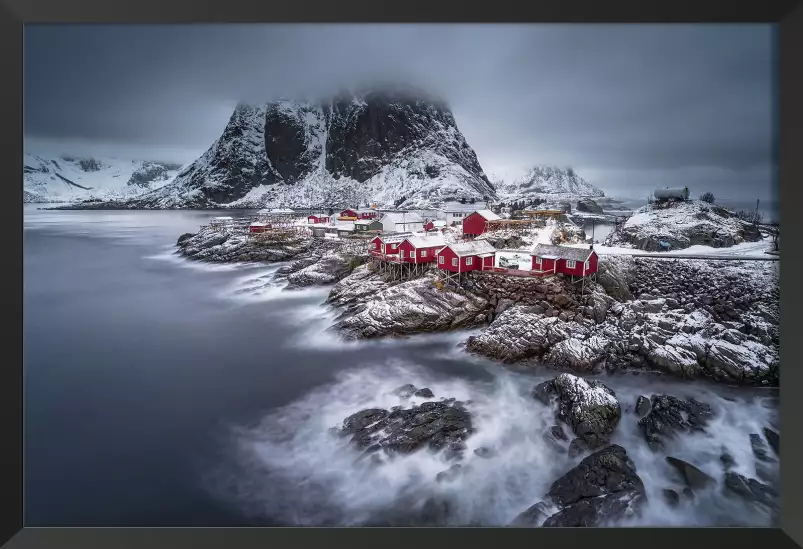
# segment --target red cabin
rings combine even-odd
[[[379,235],[370,240],[369,252],[374,255],[395,255],[399,253],[399,246],[408,236],[412,236],[412,233],[399,233],[397,234]]]
[[[532,257],[532,270],[539,272],[549,272],[582,277],[597,273],[598,263],[598,256],[591,246],[584,248],[538,244],[531,253]]]
[[[478,210],[465,217],[462,222],[463,232],[464,235],[473,236],[477,236],[483,234],[487,229],[487,222],[502,219],[490,210]]]
[[[447,244],[441,235],[422,236],[416,235],[405,238],[399,245],[399,256],[401,261],[409,263],[425,263],[435,261],[437,252]]]
[[[256,222],[249,224],[249,229],[250,233],[263,233],[265,232],[267,228],[267,224],[263,223]]]
[[[370,210],[347,210],[345,211],[353,212],[355,216],[361,219],[373,219],[377,217],[377,212],[374,210],[368,209]]]
[[[346,209],[340,212],[340,217],[349,218],[359,218],[357,210],[351,209]]]
[[[490,243],[483,240],[447,245],[437,253],[438,268],[456,273],[493,268],[496,250]]]
[[[310,215],[307,219],[308,224],[315,224],[328,223],[331,219],[327,216],[322,216]]]

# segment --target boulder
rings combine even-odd
[[[576,436],[592,450],[607,444],[621,417],[621,408],[614,392],[599,381],[588,382],[579,377],[564,373],[551,380],[542,383],[535,387],[533,394],[540,401],[547,404],[557,403],[556,418],[568,424]]]
[[[678,471],[688,487],[693,490],[703,489],[714,483],[714,479],[693,465],[683,460],[669,456],[665,460]]]
[[[648,444],[653,450],[658,450],[663,448],[667,439],[671,439],[682,433],[697,432],[704,432],[707,424],[713,413],[710,406],[691,398],[685,401],[669,395],[654,395],[650,398],[651,408],[649,413],[639,420],[638,424],[641,428]]]

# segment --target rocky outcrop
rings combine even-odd
[[[566,423],[579,440],[573,441],[570,447],[579,451],[585,449],[596,449],[607,444],[621,417],[621,408],[614,392],[599,381],[588,381],[572,375],[563,373],[551,380],[539,384],[534,390],[534,396],[543,403],[549,405],[556,404],[556,419]]]
[[[580,212],[590,213],[597,214],[603,214],[604,212],[602,208],[593,200],[589,198],[584,198],[577,201],[576,209]]]
[[[368,295],[358,290],[359,298],[351,294],[353,301],[348,308],[348,313],[332,327],[345,339],[361,339],[388,336],[397,336],[469,328],[486,322],[485,311],[489,305],[483,299],[468,293],[459,293],[437,287],[433,275],[428,275],[421,278],[405,281]],[[334,288],[338,295],[342,295],[342,288]],[[362,282],[367,284],[370,277],[364,277]],[[356,275],[363,277],[364,270]]]
[[[645,206],[636,211],[632,217],[627,220],[620,230],[613,232],[605,241],[605,245],[616,246],[625,245],[648,251],[660,251],[665,249],[661,243],[668,244],[671,249],[682,249],[697,245],[711,246],[715,248],[728,247],[744,242],[760,241],[762,237],[756,225],[741,220],[734,213],[722,208],[699,201],[687,201],[652,204]]]
[[[288,288],[296,288],[310,286],[333,284],[343,279],[356,267],[365,262],[366,256],[349,255],[337,251],[333,252],[326,252],[322,255],[314,255],[300,262],[295,270],[292,265],[285,271],[276,274],[283,277],[288,281]]]
[[[725,493],[738,497],[750,503],[763,508],[776,515],[779,511],[779,494],[777,490],[752,478],[748,478],[735,472],[726,472],[723,485]]]
[[[492,297],[503,310],[484,332],[467,340],[468,351],[507,362],[535,361],[579,373],[636,369],[654,370],[689,379],[704,377],[717,381],[740,384],[778,385],[779,375],[777,265],[757,262],[717,262],[716,266],[703,261],[679,260],[672,262],[647,259],[606,258],[601,263],[599,284],[586,285],[586,295],[559,294],[559,286],[553,286],[555,292],[536,295],[533,289],[491,293],[478,284],[471,289]],[[536,300],[542,295],[553,296],[541,302]]]
[[[514,521],[514,525],[531,525],[536,526],[543,516],[554,506],[559,510],[544,520],[542,526],[547,527],[595,527],[611,525],[624,518],[638,513],[646,500],[644,485],[637,473],[635,466],[623,447],[616,445],[611,445],[590,455],[552,484],[545,500],[528,509]]]
[[[667,395],[652,395],[649,400],[649,411],[640,419],[638,423],[650,448],[657,450],[664,449],[667,440],[675,438],[681,434],[695,432],[705,432],[705,428],[714,413],[708,404],[693,399],[683,400]]]
[[[529,170],[522,177],[512,180],[501,182],[499,186],[499,193],[501,198],[506,201],[514,201],[538,198],[554,202],[563,202],[575,201],[579,197],[604,197],[604,192],[578,175],[571,169],[563,169],[551,166],[535,166]]]
[[[441,402],[426,402],[406,408],[398,407],[391,410],[376,408],[362,410],[344,419],[342,426],[337,433],[341,436],[350,437],[350,442],[361,451],[363,457],[379,452],[386,454],[409,454],[425,448],[435,451],[465,448],[464,442],[474,431],[470,414],[462,403],[453,400],[449,403]]]
[[[321,252],[338,246],[337,241],[280,235],[272,237],[266,234],[263,238],[249,238],[246,234],[231,233],[211,228],[206,228],[191,236],[185,234],[180,237],[177,243],[178,251],[182,256],[193,259],[213,262],[284,261],[315,252]]]

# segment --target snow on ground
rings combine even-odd
[[[522,250],[520,253],[510,252],[502,252],[498,251],[495,256],[495,266],[513,269],[524,270],[530,270],[532,266],[532,258],[527,251]]]
[[[648,252],[633,248],[611,246],[595,245],[594,249],[598,255],[653,255],[657,257],[663,257],[677,255],[690,255],[728,257],[739,259],[759,258],[764,259],[768,257],[765,252],[772,250],[772,242],[768,239],[756,242],[745,242],[726,248],[716,248],[708,246],[697,245],[684,249],[665,252]],[[585,248],[588,244],[565,244],[568,246]]]

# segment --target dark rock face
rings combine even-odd
[[[554,399],[557,403],[556,418],[571,426],[572,430],[580,441],[572,443],[575,453],[590,449],[595,449],[607,444],[621,417],[621,409],[614,392],[598,381],[587,382],[581,378],[568,374],[561,374],[552,380],[539,384],[534,390],[534,396],[543,403],[550,404]]]
[[[760,505],[776,513],[779,509],[779,494],[775,489],[756,480],[745,477],[734,472],[729,472],[725,474],[724,483],[724,490],[728,493],[733,494],[742,498],[746,501]]]
[[[395,409],[391,411],[380,409],[368,409],[355,413],[344,420],[340,433],[344,436],[351,436],[351,442],[368,454],[381,450],[388,454],[400,453],[409,454],[425,447],[438,451],[455,444],[460,444],[473,433],[470,413],[462,406],[446,404],[442,402],[425,402],[420,405],[405,409]]]
[[[780,437],[779,433],[769,428],[764,428],[763,431],[766,439],[777,457],[780,457]]]
[[[238,105],[223,133],[207,152],[176,178],[165,192],[154,192],[130,203],[135,207],[204,207],[231,203],[246,196],[254,187],[280,184],[293,185],[316,173],[326,180],[344,178],[363,183],[386,167],[398,164],[413,156],[438,158],[429,165],[425,160],[410,168],[409,178],[430,179],[438,177],[444,169],[458,168],[455,172],[465,190],[463,198],[494,197],[497,193],[480,166],[476,155],[457,128],[453,115],[445,103],[416,90],[370,90],[317,103],[299,101],[278,101],[263,105]]]
[[[543,527],[590,527],[601,526],[638,512],[642,503],[646,501],[646,497],[643,483],[636,472],[635,466],[622,446],[611,445],[583,459],[579,464],[553,483],[544,499],[561,509],[544,521]],[[514,521],[515,525],[532,523],[540,518],[546,508],[543,503],[527,510]]]
[[[653,395],[650,400],[651,404],[651,411],[638,422],[650,447],[655,450],[663,449],[666,439],[674,437],[682,433],[698,431],[702,431],[713,414],[710,406],[692,399],[685,401],[666,395]]]
[[[695,466],[683,460],[669,456],[665,460],[678,471],[689,488],[693,490],[704,488],[714,483],[714,479]]]

